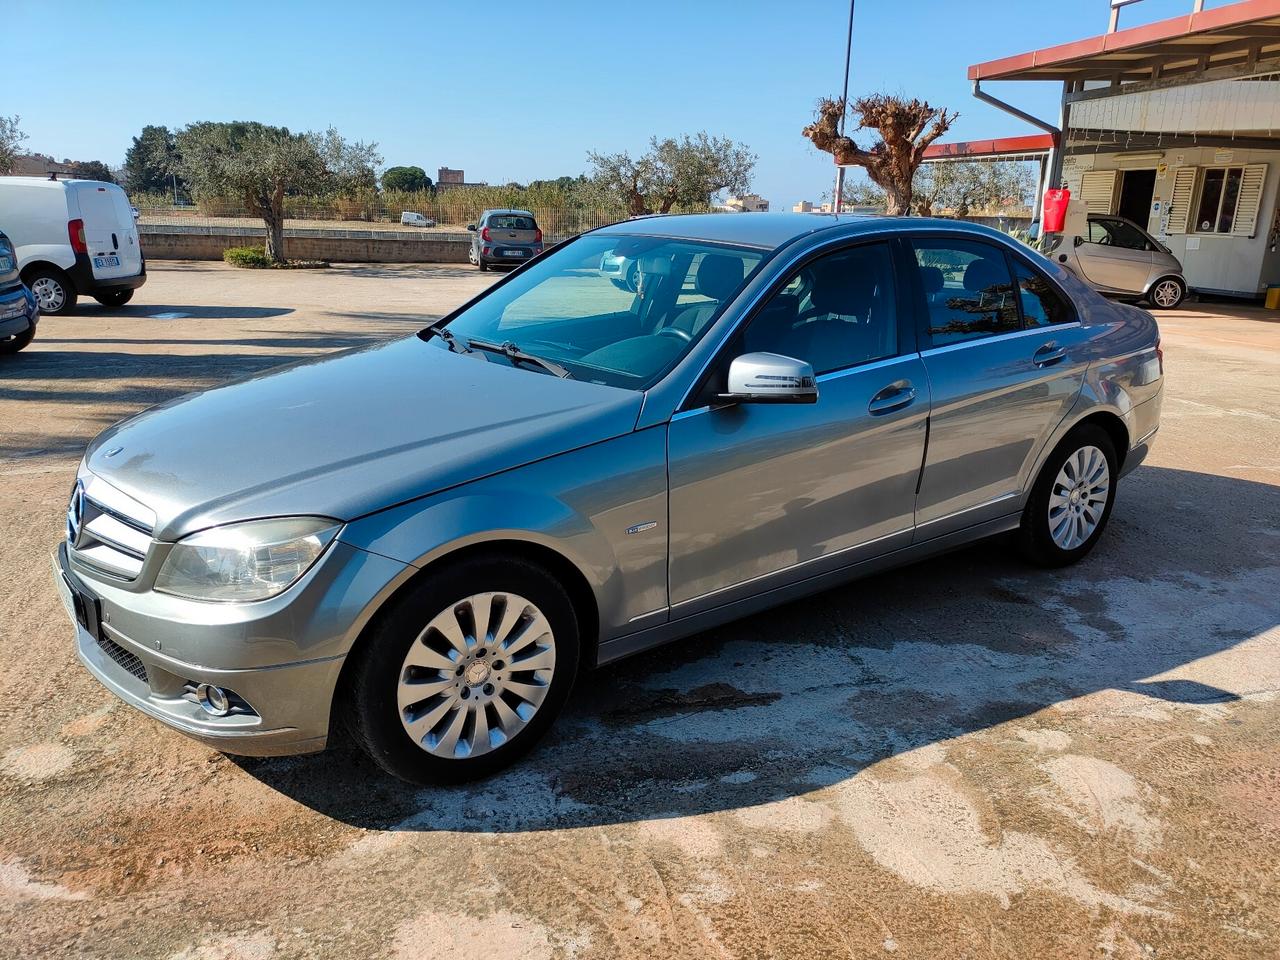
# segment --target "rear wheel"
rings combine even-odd
[[[103,306],[112,307],[120,307],[130,302],[134,294],[134,290],[130,289],[124,289],[95,295],[94,299]]]
[[[35,327],[31,326],[27,331],[16,335],[5,338],[0,338],[0,355],[5,355],[14,354],[22,350],[33,340],[35,333]]]
[[[388,773],[417,784],[458,782],[484,776],[507,765],[529,750],[547,729],[566,700],[576,674],[579,656],[578,621],[570,599],[558,582],[539,567],[521,560],[477,557],[430,576],[401,598],[378,622],[357,660],[347,688],[347,721],[354,740]]]
[[[1053,452],[1040,472],[1024,512],[1018,534],[1020,549],[1029,560],[1044,567],[1065,566],[1081,559],[1093,549],[1104,530],[1114,504],[1117,469],[1115,448],[1109,434],[1099,426],[1086,424],[1074,429]]]
[[[1186,295],[1186,287],[1184,282],[1176,277],[1165,277],[1157,281],[1152,287],[1148,295],[1149,302],[1154,306],[1161,309],[1173,309],[1179,307]]]
[[[55,315],[68,313],[76,307],[77,293],[74,286],[62,271],[48,267],[39,267],[31,273],[25,282],[36,298],[41,313]]]

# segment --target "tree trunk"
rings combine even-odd
[[[910,212],[912,195],[912,189],[909,183],[904,187],[900,184],[890,183],[880,184],[885,191],[886,199],[886,214],[890,216],[908,216]]]
[[[265,251],[267,258],[278,265],[287,262],[284,253],[284,223],[282,215],[271,209],[267,209],[263,212],[263,217],[266,228]]]

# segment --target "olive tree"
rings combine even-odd
[[[678,204],[691,206],[708,204],[715,193],[725,189],[734,194],[748,191],[756,158],[747,147],[728,138],[712,136],[703,131],[691,136],[651,138],[648,151],[634,160],[626,151],[613,154],[587,153],[592,166],[591,179],[601,194],[626,208],[630,214],[667,213]]]
[[[18,149],[21,143],[27,139],[27,135],[19,128],[20,117],[15,115],[11,117],[0,116],[0,175],[11,173],[18,154]]]
[[[196,122],[177,133],[176,141],[182,175],[197,197],[239,197],[250,211],[262,218],[266,226],[266,255],[275,263],[284,263],[284,197],[291,191],[315,189],[326,177],[325,165],[311,136],[256,122]]]
[[[876,94],[856,99],[848,108],[857,122],[854,130],[873,130],[878,137],[869,148],[860,147],[853,138],[841,132],[841,122],[848,111],[844,98],[829,98],[819,101],[816,118],[801,131],[818,149],[831,154],[837,164],[863,166],[871,181],[884,191],[886,198],[886,212],[893,216],[910,213],[915,173],[922,163],[926,148],[947,131],[958,115],[918,99],[908,99],[886,94]]]

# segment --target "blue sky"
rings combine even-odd
[[[499,183],[582,173],[588,149],[641,151],[650,136],[705,130],[747,143],[758,156],[754,187],[778,209],[829,190],[834,168],[799,135],[818,97],[840,90],[847,0],[649,0],[643,4],[541,0],[522,3],[256,0],[130,0],[114,3],[57,0],[55,32],[50,35],[51,0],[4,0],[3,23],[8,42],[0,114],[20,114],[29,149],[62,157],[120,163],[132,137],[148,122],[176,127],[199,119],[253,119],[301,130],[335,126],[349,138],[377,141],[387,164],[463,167],[469,179]],[[1036,132],[970,96],[967,65],[1100,33],[1107,25],[1108,0],[857,0],[850,93],[884,91],[919,96],[962,112],[948,140]],[[1049,120],[1057,118],[1056,85],[1005,83],[987,89]],[[1190,12],[1193,0],[1145,0],[1121,11],[1122,27]]]

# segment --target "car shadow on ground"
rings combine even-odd
[[[183,320],[188,319],[222,320],[235,319],[261,319],[288,315],[296,312],[290,307],[265,307],[133,303],[120,307],[111,307],[85,303],[83,309],[77,311],[77,315],[109,314],[114,317],[137,319]]]
[[[1207,711],[1240,695],[1171,672],[1239,644],[1280,622],[1276,585],[1280,527],[1275,486],[1175,469],[1143,467],[1121,484],[1118,504],[1104,539],[1088,559],[1072,569],[1045,571],[1023,565],[1005,537],[860,581],[716,629],[583,676],[567,709],[537,751],[497,777],[457,787],[416,789],[388,777],[351,747],[341,744],[315,756],[236,760],[249,775],[311,808],[350,825],[391,830],[500,832],[542,830],[661,818],[747,807],[793,797],[846,780],[876,761],[1000,724],[1088,694],[1107,690]],[[1227,507],[1206,517],[1204,503]]]

